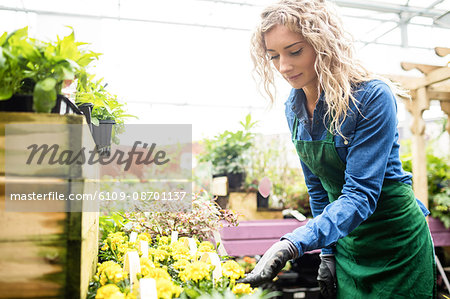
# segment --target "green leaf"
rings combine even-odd
[[[5,69],[6,67],[6,58],[3,54],[3,48],[0,47],[0,69]]]
[[[95,125],[95,126],[99,126],[99,119],[95,118],[97,117],[92,117],[91,115],[91,123]]]
[[[13,92],[10,86],[5,85],[1,85],[0,88],[0,100],[6,100],[11,98],[13,94]]]
[[[7,39],[8,35],[7,32],[4,32],[2,36],[0,38],[0,47],[3,46],[3,45]]]
[[[71,31],[73,32],[69,35],[63,38],[63,40],[59,41],[59,56],[70,59],[75,60],[76,60],[77,57],[79,53],[78,49],[75,43],[75,38],[74,31]]]
[[[33,110],[37,112],[43,113],[47,113],[51,112],[51,110],[55,105],[57,97],[56,88],[57,81],[53,78],[47,78],[36,83],[34,90],[33,97]]]

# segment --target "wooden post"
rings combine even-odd
[[[441,108],[447,115],[447,120],[446,129],[449,134],[450,134],[450,101],[446,101],[441,100],[440,103]],[[450,98],[448,99],[450,100]]]
[[[422,201],[427,208],[428,206],[428,189],[427,174],[426,151],[425,152],[426,144],[424,136],[425,128],[425,123],[422,117],[423,110],[429,109],[429,100],[425,86],[421,88],[417,89],[416,96],[413,100],[406,100],[405,103],[407,108],[412,115],[413,119],[411,130],[413,134],[412,139],[412,161],[413,183],[414,192],[417,198]]]

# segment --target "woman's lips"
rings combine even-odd
[[[288,78],[289,81],[292,81],[298,79],[302,74],[301,72],[300,74],[289,77]]]

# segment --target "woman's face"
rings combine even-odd
[[[280,73],[289,83],[294,89],[307,88],[317,88],[317,75],[314,68],[314,64],[316,57],[315,49],[305,40],[301,34],[293,32],[283,25],[276,25],[264,34],[266,50],[275,67]]]

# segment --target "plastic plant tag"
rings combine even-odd
[[[130,251],[126,253],[124,260],[124,271],[128,272],[130,277],[130,284],[133,285],[133,283],[137,281],[137,279],[136,275],[141,272],[139,255],[137,251]]]
[[[142,240],[141,239],[139,246],[140,246],[140,250],[142,253],[142,257],[148,258],[149,251],[148,250],[149,246],[148,245],[148,241]]]
[[[189,240],[188,238],[183,238],[181,242],[183,245],[184,246],[188,248],[189,248],[189,243],[190,245]]]
[[[130,242],[136,242],[138,234],[136,233],[138,232],[131,232],[130,237]]]
[[[178,231],[172,231],[171,236],[171,244],[175,243],[178,239]]]
[[[191,238],[188,239],[189,245],[190,253],[192,256],[196,256],[195,255],[197,251],[197,247],[195,239]]]
[[[211,265],[215,266],[213,272],[213,283],[222,277],[222,275],[221,262],[219,257],[216,253],[210,252],[205,252],[202,256],[200,260],[201,261],[207,263],[211,263]]]
[[[222,256],[228,255],[226,250],[222,243],[221,236],[219,232],[215,230],[213,231],[213,235],[216,245],[219,244],[217,250],[218,254]]]
[[[155,279],[151,278],[143,278],[139,280],[140,288],[140,298],[143,299],[158,299]]]
[[[265,197],[269,196],[271,191],[272,185],[272,184],[269,178],[268,177],[264,177],[260,182],[258,188],[259,193],[264,197]]]

